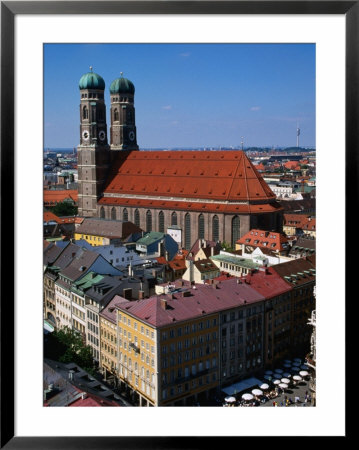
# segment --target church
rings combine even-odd
[[[145,231],[157,231],[171,234],[181,247],[189,249],[198,238],[229,243],[235,249],[235,242],[252,228],[257,228],[270,231],[281,231],[283,219],[283,210],[276,197],[243,151],[140,151],[137,142],[134,99],[135,85],[121,75],[110,84],[110,127],[108,133],[104,95],[105,81],[90,68],[90,72],[83,75],[79,81],[80,97],[80,143],[78,147],[78,216],[131,221]]]

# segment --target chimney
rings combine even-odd
[[[162,309],[166,310],[167,308],[167,300],[163,298],[161,300],[161,305]]]
[[[82,392],[81,395],[81,397],[83,400],[87,398],[87,393],[86,392]]]
[[[214,254],[214,246],[212,246],[211,249],[211,256],[215,255]]]
[[[207,242],[204,238],[202,241],[202,247],[205,248],[207,247]]]
[[[68,374],[68,378],[71,380],[73,380],[73,378],[74,370],[69,370]]]
[[[143,290],[139,290],[138,294],[138,298],[139,300],[144,299],[144,292]]]

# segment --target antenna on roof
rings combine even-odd
[[[121,77],[123,77],[123,72],[120,72]]]
[[[89,67],[91,72],[93,72],[93,66],[91,66]]]

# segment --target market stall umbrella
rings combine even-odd
[[[291,374],[287,372],[285,372],[284,374],[283,372],[283,377],[290,378],[291,376]]]
[[[301,359],[299,358],[294,358],[293,361],[297,363],[297,361],[300,365],[301,363]]]
[[[282,377],[281,382],[285,384],[289,384],[290,382],[290,380],[286,378],[283,378]]]
[[[265,370],[265,375],[269,375],[273,374],[273,371],[271,370],[267,370],[266,372]]]
[[[295,381],[301,381],[302,379],[302,377],[298,375],[294,375],[293,378]]]
[[[281,369],[275,369],[275,371],[273,372],[278,373],[282,373],[285,371]]]
[[[300,371],[299,374],[300,375],[303,377],[307,376],[310,374],[306,371]]]
[[[287,389],[288,388],[288,384],[284,383],[280,383],[279,386],[280,387],[283,389]]]
[[[290,368],[291,372],[298,373],[299,373],[300,368],[295,366],[294,366]]]
[[[284,359],[284,363],[287,364],[291,364],[291,360],[286,359],[285,361]]]
[[[264,390],[265,390],[269,389],[269,385],[265,383],[264,383],[259,387]]]
[[[283,374],[282,376],[282,373],[275,373],[274,375],[274,379],[275,378],[279,379],[282,378]]]
[[[232,396],[228,397],[226,397],[225,400],[227,403],[232,403],[236,401],[236,398]]]
[[[271,379],[273,378],[269,375],[265,375],[263,378],[269,381],[273,380]]]
[[[263,395],[263,391],[259,389],[253,389],[252,392],[252,394],[256,396],[260,396]]]
[[[249,393],[246,393],[242,395],[242,399],[245,400],[251,400],[253,399],[253,395]]]
[[[283,366],[283,367],[288,368],[292,367],[291,366],[291,364],[289,361],[288,363],[284,363]]]
[[[292,365],[296,367],[300,367],[301,363],[299,362],[293,362]]]
[[[281,383],[282,382],[278,379],[277,379],[273,381],[274,382],[272,383],[277,385]]]
[[[308,365],[304,364],[299,367],[303,370],[308,370],[309,369]]]

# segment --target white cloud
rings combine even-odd
[[[192,54],[190,52],[186,52],[184,53],[180,53],[180,56],[184,57],[188,57]]]
[[[262,108],[259,106],[253,106],[249,109],[252,111],[258,111]]]
[[[172,106],[170,105],[166,105],[162,107],[162,109],[167,110],[171,110],[172,108]]]

